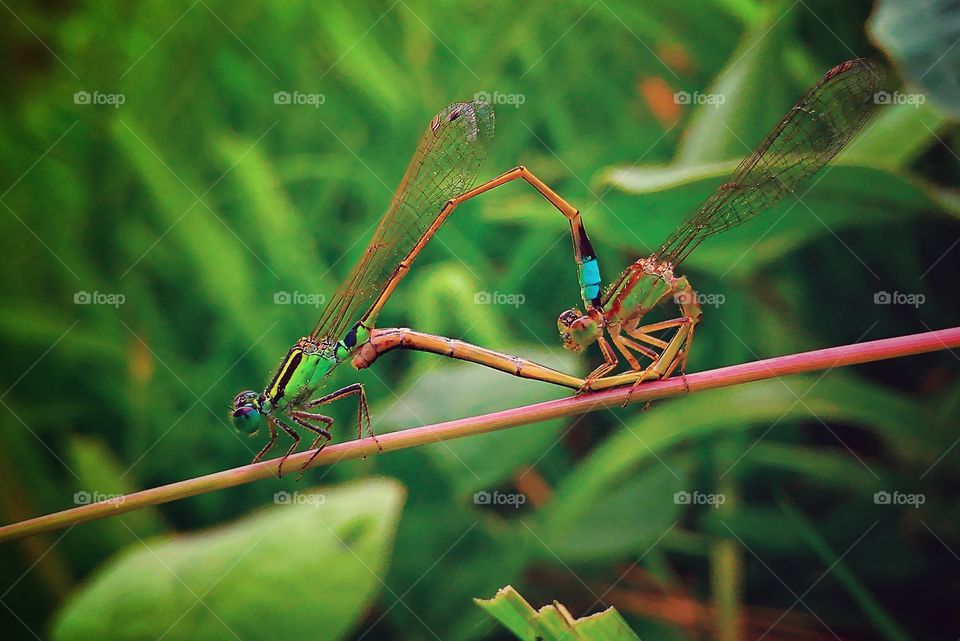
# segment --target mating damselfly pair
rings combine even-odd
[[[332,418],[316,412],[318,408],[341,398],[358,397],[358,438],[366,431],[373,436],[365,391],[358,382],[314,399],[335,367],[349,359],[358,370],[370,366],[382,353],[399,348],[430,352],[480,364],[518,376],[560,385],[584,392],[666,378],[684,368],[702,312],[696,294],[685,277],[674,274],[677,267],[706,238],[744,223],[797,190],[841,150],[863,126],[876,107],[883,74],[873,62],[857,58],[834,67],[798,101],[728,179],[649,256],[635,261],[602,291],[598,260],[577,210],[522,165],[478,186],[473,186],[494,131],[494,114],[491,105],[480,101],[452,104],[435,116],[423,134],[405,174],[370,243],[324,311],[313,332],[292,346],[263,392],[247,390],[234,397],[232,420],[237,430],[254,436],[265,422],[269,431],[269,441],[253,460],[257,462],[275,445],[280,429],[293,440],[277,468],[281,475],[283,463],[297,448],[302,438],[292,424],[311,432],[313,454],[300,469],[302,473],[331,438]],[[377,315],[426,244],[461,203],[518,178],[530,184],[569,220],[583,308],[561,312],[557,323],[564,348],[579,352],[596,342],[605,360],[584,379],[527,360],[456,340],[403,328],[374,329]],[[670,299],[677,304],[679,315],[659,323],[641,324],[645,315]],[[619,353],[631,367],[629,372],[615,375]]]

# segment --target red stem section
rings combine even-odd
[[[630,404],[794,374],[809,372],[960,347],[960,327],[824,349],[751,362],[665,380],[646,382],[637,387],[629,399]],[[274,459],[138,492],[107,501],[90,504],[0,527],[0,542],[9,541],[208,492],[227,488],[274,476],[278,461]],[[628,400],[629,388],[624,387],[550,401],[493,413],[398,431],[379,436],[378,441],[383,453],[426,444],[515,427],[622,405]],[[327,447],[312,463],[312,467],[378,454],[377,442],[367,438]],[[291,456],[285,465],[287,470],[297,470],[312,454],[308,451]]]

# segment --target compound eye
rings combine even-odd
[[[232,414],[232,421],[234,426],[237,431],[251,436],[256,434],[259,429],[261,421],[261,413],[254,407],[250,405],[245,405],[236,409]]]
[[[564,326],[569,327],[573,325],[576,321],[582,317],[582,314],[576,309],[569,309],[560,314],[558,319]]]

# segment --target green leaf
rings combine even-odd
[[[136,542],[100,570],[97,575],[68,602],[55,623],[53,638],[79,640],[164,638],[197,641],[231,638],[318,639],[344,639],[381,588],[404,496],[404,489],[391,480],[375,479],[342,486],[292,494],[279,492],[275,501],[283,502],[227,526],[195,534]]]
[[[124,495],[138,489],[129,477],[125,475],[126,470],[116,459],[100,439],[75,435],[70,441],[69,455],[70,467],[79,477],[74,503],[83,504],[95,500]],[[99,551],[104,554],[118,549],[129,542],[132,530],[138,537],[153,536],[167,531],[168,527],[163,521],[157,508],[149,507],[129,513],[118,518],[102,520],[89,525],[88,538],[95,547],[87,552],[95,556]]]
[[[380,39],[375,39],[364,47],[362,55],[353,49],[390,11],[393,7],[386,10],[371,7],[353,7],[325,6],[309,19],[316,22],[316,35],[325,42],[324,50],[337,57],[318,73],[314,70],[315,83],[335,69],[345,82],[352,84],[354,89],[365,95],[367,100],[376,103],[387,113],[401,111],[404,106],[400,92],[396,91],[395,79],[403,76],[395,51],[391,51],[389,46]]]
[[[698,521],[697,531],[707,538],[717,541],[729,537],[731,531],[736,533],[743,545],[759,553],[787,556],[796,554],[804,547],[803,542],[782,511],[765,505],[761,507],[746,504],[736,506],[735,510],[723,514],[716,510],[704,511],[703,515]]]
[[[884,107],[844,149],[837,157],[833,163],[863,164],[892,171],[908,167],[915,159],[932,146],[938,144],[938,131],[948,124],[948,120],[931,103],[916,105],[899,104]]]
[[[492,599],[475,599],[476,603],[517,637],[525,641],[627,641],[639,639],[616,610],[612,607],[602,612],[578,619],[573,617],[566,607],[557,602],[536,610],[510,585],[500,589]]]
[[[232,289],[223,286],[223,274],[228,274],[239,282],[255,282],[255,277],[246,260],[249,255],[245,250],[238,251],[236,237],[223,233],[223,223],[213,213],[212,198],[189,177],[183,178],[168,169],[173,159],[165,158],[163,149],[135,119],[116,120],[112,127],[113,138],[121,153],[134,168],[152,198],[155,210],[157,233],[161,238],[170,235],[168,242],[177,244],[179,259],[190,268],[192,286],[200,290],[210,303],[221,307],[239,321],[237,325],[247,331],[249,340],[258,342],[263,329],[251,321],[249,310],[256,308],[251,292],[244,288]],[[132,265],[156,259],[152,254],[153,244],[145,247],[125,248]],[[251,260],[258,260],[255,252]]]
[[[931,420],[919,405],[894,396],[887,390],[834,374],[828,384],[809,377],[793,377],[704,392],[691,397],[663,403],[629,423],[621,430],[598,447],[558,485],[550,505],[541,512],[545,523],[574,523],[636,474],[636,470],[662,459],[668,451],[682,443],[693,443],[710,437],[760,428],[771,430],[785,422],[808,419],[814,423],[836,421],[864,426],[884,438],[891,452],[908,459],[929,457],[932,453],[917,438],[910,426],[926,423]],[[749,464],[749,449],[735,465]],[[757,438],[773,438],[777,435],[760,431]]]
[[[955,116],[960,116],[960,79],[956,72],[960,64],[960,50],[957,46],[957,35],[960,30],[960,13],[954,0],[928,0],[918,3],[908,3],[895,0],[880,0],[877,4],[875,14],[867,26],[874,39],[898,61],[904,75],[942,108],[947,110]]]
[[[276,289],[297,289],[311,293],[333,292],[337,285],[328,267],[322,267],[317,258],[316,241],[312,238],[303,238],[305,228],[311,234],[321,238],[322,231],[317,224],[293,206],[263,148],[254,141],[233,135],[221,135],[212,147],[224,165],[232,168],[227,179],[235,186],[236,222],[231,223],[240,229],[257,229],[255,237],[242,239],[277,275]],[[291,238],[299,238],[301,242],[291,243]]]
[[[715,162],[694,164],[674,164],[663,166],[648,166],[610,167],[600,172],[595,180],[600,187],[611,186],[632,194],[653,194],[697,183],[701,181],[709,181],[729,176],[739,164],[739,159]]]
[[[534,529],[536,540],[532,549],[540,551],[544,559],[552,562],[558,557],[570,561],[593,561],[643,552],[676,524],[682,507],[675,499],[675,494],[687,487],[688,465],[679,465],[673,460],[654,463],[636,475],[626,479],[599,496],[581,512],[575,514],[571,511],[547,509],[543,511],[541,524]]]
[[[751,465],[769,467],[794,473],[801,476],[804,480],[816,482],[833,489],[842,488],[867,493],[880,489],[881,481],[872,475],[870,471],[850,456],[848,452],[827,452],[820,449],[792,444],[765,440],[756,444],[750,452]]]
[[[778,120],[800,94],[783,81],[785,62],[784,55],[786,38],[797,10],[785,1],[767,4],[765,18],[752,25],[749,33],[731,57],[731,63],[726,66],[706,93],[722,97],[722,103],[700,103],[684,134],[683,142],[677,155],[677,161],[682,164],[701,164],[745,155]]]

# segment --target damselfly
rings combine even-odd
[[[331,438],[332,418],[316,412],[321,406],[349,396],[358,397],[358,436],[362,438],[364,427],[373,436],[365,391],[357,382],[317,398],[313,397],[336,366],[356,355],[372,331],[378,314],[417,256],[459,204],[514,179],[524,179],[549,200],[568,218],[575,243],[575,259],[579,265],[594,255],[577,212],[524,167],[518,167],[472,189],[494,129],[494,113],[488,102],[454,103],[435,116],[423,134],[405,174],[370,243],[325,309],[313,332],[292,346],[262,393],[247,389],[234,397],[231,420],[238,431],[254,437],[265,422],[269,432],[269,440],[252,462],[257,462],[275,445],[280,429],[293,441],[277,468],[281,476],[283,463],[297,448],[302,439],[291,423],[312,433],[314,453],[301,469],[301,473]]]
[[[579,263],[581,293],[586,310],[570,309],[559,315],[558,326],[564,348],[578,352],[597,342],[605,361],[585,378],[574,377],[525,360],[459,341],[402,328],[375,330],[353,361],[358,368],[368,367],[381,353],[399,348],[431,352],[484,365],[525,378],[535,379],[586,391],[668,377],[677,369],[683,372],[696,327],[703,315],[697,296],[686,278],[675,274],[676,267],[705,239],[744,223],[802,187],[854,137],[874,111],[883,71],[869,60],[857,59],[836,66],[803,96],[725,182],[671,234],[656,252],[631,264],[601,295],[599,270],[592,252]],[[644,326],[640,321],[655,307],[672,299],[680,309],[678,317]],[[631,367],[631,373],[609,376],[619,361],[611,343]],[[583,228],[574,243],[589,249]],[[666,341],[654,335],[665,330],[674,334]]]

